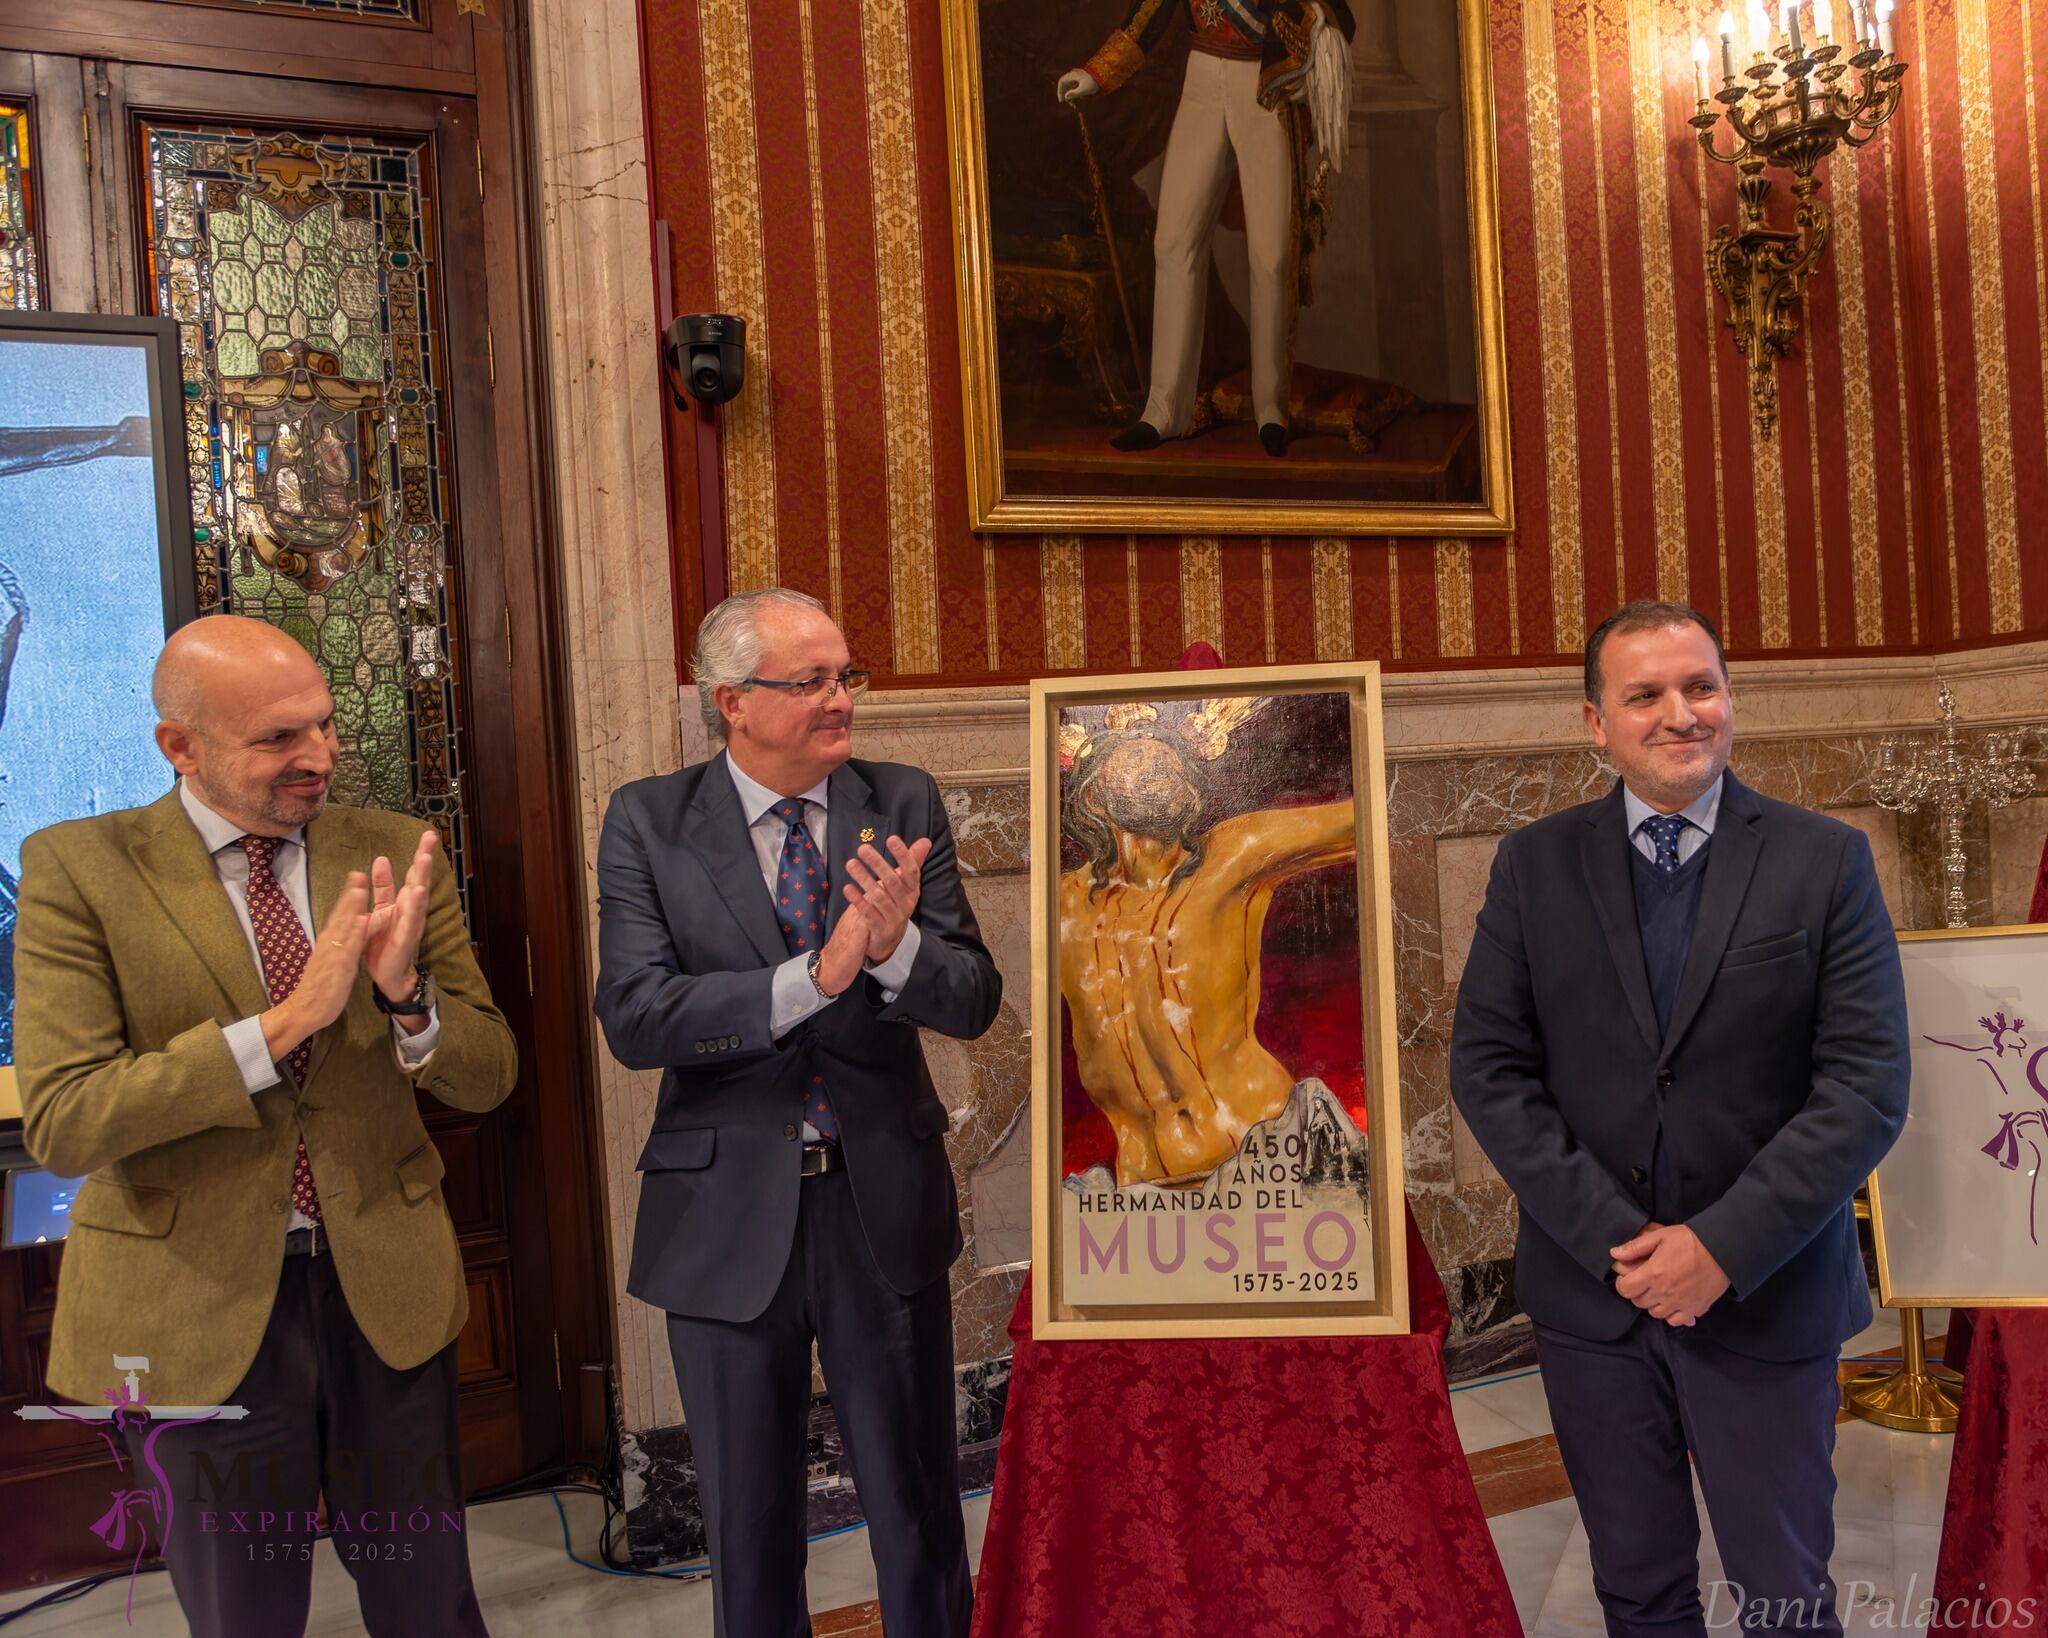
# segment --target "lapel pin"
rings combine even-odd
[[[874,838],[875,833],[872,827],[862,828],[859,834],[859,839],[864,843],[872,842]]]

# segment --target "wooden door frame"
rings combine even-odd
[[[378,117],[379,92],[435,90],[472,98],[483,192],[481,266],[496,393],[488,393],[496,479],[485,513],[495,512],[495,562],[464,554],[466,649],[503,643],[508,661],[464,668],[469,709],[508,713],[522,880],[507,898],[523,913],[520,926],[492,925],[493,941],[525,939],[530,965],[534,1147],[543,1171],[562,1461],[600,1459],[610,1437],[608,1387],[615,1349],[609,1239],[604,1209],[580,824],[554,501],[541,318],[538,177],[529,122],[530,50],[517,0],[490,0],[484,16],[457,15],[451,0],[424,0],[430,27],[379,26],[204,0],[15,0],[0,31],[0,51],[25,52],[36,67],[39,120],[90,113],[93,205],[65,235],[74,242],[82,229],[96,264],[107,261],[96,225],[109,208],[134,221],[121,155],[127,124],[110,105],[150,106],[158,69],[358,83],[352,124],[392,128]],[[64,266],[63,287],[93,292],[95,305],[135,310],[137,292],[130,268]],[[107,83],[97,109],[71,55],[106,58]],[[73,103],[44,109],[44,79],[63,91],[67,68]],[[462,494],[465,538],[478,537],[477,499]],[[510,989],[512,950],[493,950],[502,989]],[[96,195],[109,184],[122,195],[102,205]]]

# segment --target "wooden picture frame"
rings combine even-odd
[[[1905,1130],[1870,1179],[1868,1189],[1881,1299],[1885,1307],[2048,1307],[2048,1190],[2041,1189],[2044,1156],[2048,1156],[2048,924],[1899,932],[1912,1040],[1913,1081]]]
[[[1405,1208],[1379,667],[1354,664],[1041,680],[1032,684],[1033,1330],[1038,1338],[1394,1334],[1409,1329]]]
[[[1268,66],[1193,53],[1189,0],[1080,0],[1068,7],[987,11],[981,0],[944,0],[945,71],[971,525],[985,531],[1480,536],[1513,532],[1493,104],[1485,0],[1350,9],[1348,156],[1325,178],[1306,106],[1268,89]],[[1269,118],[1302,121],[1289,181],[1278,160],[1254,153],[1254,168],[1183,144],[1170,172],[1165,151],[1181,98],[1200,100],[1201,87],[1181,84],[1184,61],[1201,69],[1255,70]],[[1152,299],[1161,198],[1190,199],[1214,163],[1235,167],[1236,180],[1219,181],[1222,224],[1198,225],[1200,272],[1169,273],[1166,311],[1182,315],[1200,359],[1186,385],[1154,388],[1154,363],[1183,356]],[[1255,331],[1286,336],[1278,367],[1288,438],[1277,459],[1260,442],[1273,388],[1261,391]],[[1149,451],[1118,451],[1108,440],[1146,408],[1190,426]],[[1115,62],[1103,92],[1064,105],[1054,94],[1060,75],[1090,63]],[[1253,222],[1265,242],[1284,237],[1286,261],[1259,299],[1253,288]],[[1247,0],[1212,12],[1254,19],[1300,8],[1303,0]],[[1240,207],[1248,188],[1255,203],[1284,188],[1285,235],[1270,208]]]

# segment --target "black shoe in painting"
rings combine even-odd
[[[1143,451],[1155,448],[1163,441],[1161,433],[1149,422],[1140,420],[1108,440],[1113,448],[1126,452]]]
[[[1288,430],[1280,423],[1265,423],[1260,426],[1258,435],[1261,444],[1268,455],[1277,457],[1285,453],[1288,441]]]

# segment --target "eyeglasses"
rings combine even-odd
[[[860,698],[868,688],[870,673],[863,669],[851,669],[839,673],[795,680],[779,680],[755,676],[747,679],[747,686],[760,686],[782,690],[807,703],[821,699],[829,701],[837,691],[844,691],[850,700]]]

